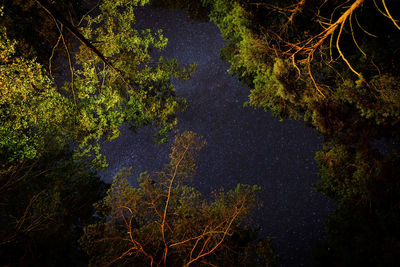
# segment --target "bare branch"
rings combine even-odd
[[[177,172],[180,165],[185,156],[189,149],[189,146],[185,146],[185,149],[180,158],[177,162],[174,168],[174,171],[170,179],[170,182],[168,190],[168,194],[164,209],[163,218],[161,226],[162,235],[165,248],[163,257],[164,259],[164,266],[166,266],[167,255],[168,251],[168,246],[165,237],[165,224],[168,206],[169,204],[171,193],[173,183],[176,177]]]

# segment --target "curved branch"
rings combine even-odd
[[[396,21],[392,16],[389,11],[386,5],[385,0],[382,0],[382,3],[386,12],[387,16],[392,22],[396,27],[397,28],[400,30],[400,26],[398,25]]]

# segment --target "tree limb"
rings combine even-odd
[[[35,0],[38,5],[44,9],[47,13],[53,17],[63,25],[84,45],[92,52],[98,56],[102,61],[116,73],[119,78],[121,78],[124,83],[131,89],[133,89],[131,85],[126,81],[120,71],[114,67],[96,47],[80,33],[78,29],[77,29],[60,14],[45,0]]]

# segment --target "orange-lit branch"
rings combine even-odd
[[[283,40],[279,35],[275,34],[279,40],[285,44],[289,49],[281,53],[290,56],[292,63],[297,70],[300,71],[295,62],[295,58],[297,54],[301,54],[307,57],[302,61],[307,64],[308,68],[308,73],[311,78],[314,85],[317,90],[320,94],[324,96],[324,94],[320,91],[318,86],[312,74],[310,65],[316,50],[319,49],[328,37],[332,39],[335,32],[339,27],[339,31],[336,38],[336,48],[339,53],[340,57],[343,59],[353,73],[354,72],[357,76],[362,77],[351,65],[344,55],[340,48],[340,40],[343,28],[347,20],[351,18],[353,12],[363,4],[364,0],[355,0],[349,8],[333,23],[329,23],[327,27],[320,33],[306,40],[299,43],[291,43]],[[302,1],[300,1],[294,12],[298,12],[299,8],[305,3]]]

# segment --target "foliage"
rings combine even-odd
[[[35,0],[14,0],[12,1],[2,1],[4,14],[0,18],[0,26],[6,28],[10,38],[17,41],[16,45],[18,56],[22,56],[27,59],[37,58],[37,61],[43,65],[48,64],[49,58],[53,48],[57,41],[59,33],[52,17],[49,17],[47,13],[38,6]],[[67,17],[75,20],[87,12],[87,8],[84,7],[83,2],[85,1],[77,0],[70,1],[64,0],[58,0],[56,6],[57,10]],[[72,49],[73,38],[67,32],[64,35],[67,46]],[[58,51],[60,53],[64,52],[62,46]]]
[[[50,265],[69,266],[84,262],[86,257],[79,248],[77,241],[82,232],[82,227],[92,221],[92,215],[94,211],[92,204],[104,195],[105,185],[91,172],[87,171],[87,166],[74,162],[71,158],[70,153],[61,151],[50,151],[34,160],[24,160],[18,164],[1,163],[0,178],[0,212],[1,216],[0,225],[0,256],[2,265],[23,266],[46,266]]]
[[[48,1],[5,1],[0,13],[0,95],[1,223],[2,257],[8,265],[17,257],[19,265],[50,265],[60,259],[62,254],[80,254],[74,242],[83,226],[90,221],[92,210],[90,204],[99,199],[103,186],[87,169],[106,165],[100,153],[100,141],[115,139],[123,122],[135,129],[144,125],[152,125],[158,128],[157,141],[165,141],[167,134],[177,123],[176,114],[185,108],[185,101],[176,95],[171,79],[187,79],[194,70],[196,65],[180,66],[177,61],[163,58],[154,59],[150,56],[152,49],[163,49],[168,41],[161,33],[135,29],[135,7],[145,5],[148,0],[104,0],[89,8],[80,1],[51,1],[52,11],[46,11],[41,4]],[[394,4],[386,5],[385,1],[346,0],[332,1],[312,0],[258,1],[221,0],[183,1],[153,0],[154,6],[184,9],[194,17],[203,16],[206,12],[200,2],[208,9],[210,18],[220,29],[227,43],[220,55],[232,65],[229,71],[250,87],[249,106],[269,110],[281,118],[303,119],[325,136],[324,148],[315,155],[320,168],[321,181],[315,187],[338,202],[338,209],[327,222],[328,243],[319,246],[319,264],[333,266],[362,265],[387,266],[396,264],[400,238],[397,224],[399,211],[399,157],[396,152],[383,154],[373,149],[373,142],[381,137],[398,138],[400,113],[399,72],[399,11]],[[206,200],[194,189],[184,184],[194,174],[195,156],[204,144],[195,134],[186,133],[177,138],[171,154],[171,162],[162,171],[142,174],[138,189],[129,185],[123,173],[117,176],[106,198],[96,206],[102,220],[86,228],[81,243],[91,256],[93,264],[111,262],[122,265],[150,263],[169,265],[222,263],[228,265],[259,264],[261,259],[268,262],[274,259],[269,239],[255,243],[256,231],[242,224],[255,204],[256,187],[240,185],[234,190],[215,192],[213,200]],[[74,41],[77,34],[83,34],[77,51]],[[66,152],[68,143],[76,148],[73,156]],[[62,56],[69,64],[54,64]],[[56,265],[74,265],[66,261]],[[43,66],[49,62],[48,72]]]
[[[0,241],[1,251],[0,256],[2,265],[50,265],[71,266],[83,261],[85,257],[77,246],[77,239],[81,235],[82,227],[90,222],[93,212],[92,203],[103,197],[104,185],[93,173],[89,172],[90,166],[74,161],[66,146],[72,139],[74,132],[78,131],[74,122],[74,109],[71,100],[57,88],[42,66],[34,58],[26,59],[32,55],[22,55],[24,51],[20,45],[7,37],[6,28],[0,27],[0,204]],[[9,10],[4,11],[7,16]],[[71,255],[67,259],[64,255]]]
[[[2,91],[2,124],[2,129],[6,129],[2,149],[9,149],[12,158],[25,157],[32,158],[39,156],[38,147],[46,147],[41,139],[46,139],[48,144],[53,142],[54,135],[65,142],[72,141],[77,143],[76,157],[90,159],[92,166],[105,166],[105,160],[100,154],[99,140],[110,140],[118,137],[121,124],[126,123],[135,129],[144,125],[152,125],[158,129],[155,138],[157,142],[166,141],[167,134],[177,123],[176,114],[185,108],[185,101],[177,96],[170,79],[175,78],[185,80],[195,71],[195,64],[183,67],[175,60],[160,58],[154,61],[150,56],[150,49],[162,49],[167,45],[167,40],[160,31],[153,33],[149,30],[138,30],[134,28],[134,8],[139,5],[145,5],[147,1],[103,1],[91,11],[96,11],[96,15],[86,14],[81,21],[81,27],[72,29],[82,32],[86,41],[94,43],[102,58],[97,55],[86,43],[82,43],[77,53],[73,53],[66,39],[63,26],[59,21],[60,15],[49,12],[58,31],[59,37],[50,57],[49,74],[33,59],[28,61],[22,56],[18,56],[22,51],[12,56],[16,42],[9,41],[3,32],[2,39],[4,54],[2,69],[3,87],[10,87]],[[70,81],[63,76],[63,87],[57,87],[49,76],[52,72],[53,53],[55,48],[63,43],[69,65]],[[11,96],[13,101],[10,106],[4,104]],[[11,113],[16,114],[15,118],[6,117]],[[5,14],[10,11],[5,7]],[[65,65],[64,72],[68,72]]]
[[[140,186],[135,188],[130,186],[126,178],[129,174],[129,170],[123,170],[115,178],[113,183],[104,200],[96,204],[98,214],[102,216],[102,220],[85,228],[85,233],[80,241],[82,246],[91,257],[91,266],[106,265],[114,263],[120,266],[142,265],[187,266],[197,263],[202,263],[208,265],[229,263],[235,265],[271,263],[275,259],[269,239],[257,242],[254,230],[245,228],[242,224],[257,204],[256,193],[261,189],[257,186],[251,186],[239,184],[235,189],[227,192],[221,191],[214,192],[212,200],[206,200],[194,188],[184,185],[186,181],[192,177],[196,168],[195,159],[204,142],[194,132],[185,132],[176,136],[175,141],[171,148],[170,161],[163,170],[150,173],[142,173],[139,178]]]
[[[365,3],[353,11],[359,26],[350,20],[348,27],[349,35],[343,34],[334,37],[341,45],[331,41],[331,45],[321,45],[324,40],[307,50],[308,40],[314,41],[323,27],[318,26],[334,24],[347,9],[339,3],[304,1],[261,1],[255,2],[219,0],[217,1],[203,1],[212,6],[210,16],[211,20],[217,24],[228,43],[222,52],[223,57],[231,63],[230,71],[244,81],[251,89],[249,105],[270,110],[281,117],[299,118],[304,117],[323,133],[329,134],[335,129],[327,129],[319,123],[318,117],[329,117],[322,113],[325,105],[346,106],[350,108],[353,118],[375,119],[376,123],[398,125],[399,117],[397,113],[399,100],[397,78],[399,74],[397,65],[393,65],[388,59],[398,57],[397,46],[393,44],[399,39],[400,33],[388,19],[380,14],[371,2]],[[342,54],[355,54],[350,58],[352,68],[358,70],[358,76],[353,73],[339,53],[339,49]],[[363,28],[372,29],[381,34],[375,37],[365,33]],[[355,122],[338,118],[336,124]],[[324,20],[332,14],[330,21]],[[376,51],[382,51],[381,55]],[[376,23],[375,19],[382,24]],[[372,107],[370,103],[375,103]]]
[[[60,16],[70,15],[66,7],[75,8],[78,2],[62,1],[51,2],[52,7],[60,13],[46,13],[38,3],[48,1],[8,1],[1,10],[0,47],[0,194],[1,226],[0,238],[2,264],[31,265],[76,265],[84,262],[85,258],[76,243],[84,226],[91,222],[93,213],[92,203],[98,201],[103,195],[104,184],[89,170],[106,165],[104,159],[100,154],[100,142],[117,137],[122,123],[128,123],[133,129],[148,124],[158,127],[158,140],[162,141],[177,122],[176,113],[185,108],[185,101],[177,97],[171,79],[188,79],[196,66],[181,67],[176,60],[164,59],[153,60],[150,56],[151,49],[163,49],[168,41],[160,32],[153,33],[148,30],[139,31],[134,28],[134,8],[148,1],[103,1],[91,11],[97,15],[85,15],[79,25],[73,23],[81,12],[72,13],[70,20],[75,33],[80,31],[88,38],[76,52],[71,36],[66,31],[67,25],[60,24]],[[87,43],[93,43],[102,54],[103,59],[88,48]],[[69,63],[64,65],[59,64],[61,56]],[[50,61],[48,71],[42,66]],[[10,31],[13,38],[6,37]],[[43,50],[38,51],[38,46],[43,46]],[[40,40],[44,36],[50,39]]]
[[[365,147],[360,144],[353,146],[343,144],[332,141],[329,143],[325,143],[322,151],[317,152],[315,158],[320,168],[320,173],[321,179],[315,187],[337,201],[341,204],[346,203],[368,204],[370,202],[383,199],[388,195],[400,193],[397,183],[399,169],[397,165],[400,156],[395,152],[389,153],[384,156],[369,146]]]
[[[37,158],[48,148],[50,144],[56,144],[62,145],[65,132],[63,129],[67,128],[71,123],[71,106],[67,99],[58,92],[50,79],[45,74],[40,64],[33,60],[27,60],[22,57],[15,57],[15,42],[8,39],[4,27],[0,31],[0,84],[1,88],[0,95],[0,150],[3,160],[7,160],[11,161]]]
[[[161,58],[156,61],[152,60],[149,53],[152,48],[163,49],[167,43],[167,39],[161,35],[161,31],[153,33],[148,30],[136,30],[133,26],[135,21],[134,8],[138,5],[144,5],[148,1],[105,1],[98,6],[100,13],[93,17],[89,15],[84,18],[85,26],[80,29],[85,38],[97,44],[96,48],[108,59],[115,68],[111,69],[99,58],[93,55],[87,47],[82,44],[76,56],[76,63],[79,69],[74,72],[74,83],[64,86],[64,90],[73,93],[78,111],[77,121],[81,124],[85,134],[81,144],[82,154],[90,153],[91,143],[102,138],[113,139],[119,135],[119,127],[125,121],[133,128],[150,124],[159,128],[159,136],[158,141],[165,141],[167,131],[171,130],[177,122],[176,113],[184,109],[184,101],[178,98],[174,88],[170,81],[174,78],[187,79],[194,70],[195,64],[182,69],[175,60],[168,60]]]
[[[400,230],[398,223],[400,212],[400,190],[398,181],[400,157],[398,153],[391,153],[384,156],[370,148],[351,148],[332,142],[325,146],[323,150],[317,153],[316,159],[320,166],[321,181],[317,184],[316,188],[338,201],[338,208],[329,218],[326,225],[328,239],[317,247],[315,254],[317,266],[396,266],[400,260],[397,252],[400,245]]]
[[[338,208],[329,218],[326,225],[328,240],[317,247],[315,255],[317,264],[323,266],[395,266],[400,260],[396,251],[400,244],[400,230],[397,223],[400,214],[399,205],[400,201],[399,174],[399,154],[395,152],[382,154],[363,142],[358,143],[344,144],[333,139],[330,143],[325,143],[322,151],[317,152],[316,159],[320,166],[320,173],[321,179],[315,188],[338,201]]]
[[[400,237],[396,223],[398,219],[399,173],[397,152],[382,154],[371,148],[376,140],[386,136],[391,140],[398,139],[400,117],[399,56],[400,29],[398,24],[399,10],[393,3],[385,1],[311,1],[307,0],[293,1],[267,1],[203,0],[210,8],[210,18],[220,29],[227,43],[220,54],[231,64],[230,71],[251,89],[247,105],[267,110],[282,118],[304,119],[324,136],[324,147],[315,156],[320,168],[320,180],[315,187],[338,202],[338,208],[327,223],[328,243],[320,247],[319,264],[323,266],[397,266],[399,261],[396,255]]]

